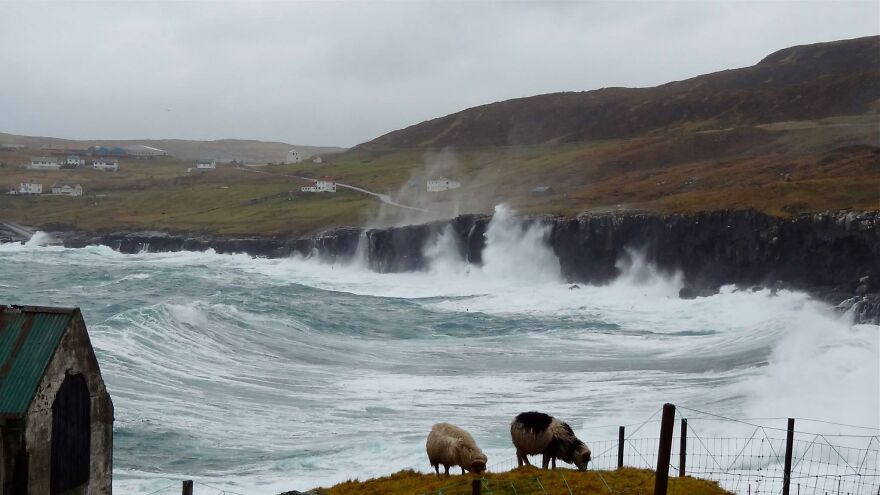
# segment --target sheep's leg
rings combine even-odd
[[[523,457],[519,450],[516,454],[517,459],[518,467],[522,467],[524,463],[523,462]]]
[[[548,469],[549,462],[550,460],[550,456],[546,454],[543,454],[542,461],[542,468],[544,469]]]
[[[449,465],[444,465],[445,470],[445,474],[448,478],[449,475],[449,471],[450,467]]]
[[[529,460],[528,455],[523,453],[524,454],[521,454],[522,463],[523,463],[527,466],[531,466],[531,464]],[[524,464],[520,464],[521,467]]]
[[[552,469],[556,470],[556,457],[551,457],[552,467]]]
[[[461,472],[462,470],[461,474],[463,475],[467,473],[465,473],[465,468],[463,466],[459,466],[461,467]]]
[[[435,472],[438,478],[440,476],[439,469],[439,464],[432,465],[434,466]]]

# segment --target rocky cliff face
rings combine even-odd
[[[723,285],[789,287],[808,291],[834,304],[842,303],[861,320],[880,323],[880,213],[826,213],[783,220],[752,211],[723,211],[686,215],[663,216],[631,213],[587,214],[571,219],[544,217],[522,219],[526,222],[538,222],[548,226],[548,242],[558,258],[564,275],[571,282],[606,284],[619,275],[618,261],[630,250],[636,250],[661,270],[682,273],[686,285],[681,297],[690,297],[711,293]],[[238,239],[172,235],[161,233],[127,233],[96,235],[66,234],[63,242],[70,248],[99,243],[124,252],[198,250],[213,249],[219,253],[246,253],[254,256],[283,257],[296,253],[336,262],[364,256],[370,268],[380,272],[414,271],[428,268],[424,248],[446,229],[451,229],[462,259],[480,265],[486,244],[485,234],[492,217],[477,215],[464,215],[451,220],[411,226],[365,230],[357,228],[334,229],[312,237],[297,239],[249,238]]]

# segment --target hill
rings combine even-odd
[[[111,147],[141,144],[158,148],[166,151],[176,158],[187,160],[206,158],[222,161],[230,161],[264,163],[282,163],[289,149],[296,148],[305,159],[312,156],[343,152],[345,148],[295,145],[281,142],[270,142],[254,140],[227,139],[208,141],[174,139],[142,140],[74,140],[50,137],[24,136],[0,133],[0,145],[22,145],[29,149],[36,150],[49,148],[84,149],[94,146],[104,146]]]
[[[479,106],[392,132],[357,146],[363,150],[553,144],[627,138],[674,130],[683,132],[744,126],[783,121],[812,120],[834,116],[859,114],[880,109],[880,36],[791,47],[773,53],[753,66],[704,75],[651,88],[605,88],[592,91],[556,93],[516,99]]]

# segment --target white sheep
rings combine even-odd
[[[445,473],[448,477],[450,466],[460,466],[463,474],[467,471],[479,474],[486,470],[487,457],[479,448],[470,434],[457,426],[447,423],[438,423],[433,426],[427,438],[426,449],[429,461],[439,477],[439,465],[444,465]]]
[[[579,470],[586,470],[591,457],[591,452],[588,446],[578,439],[568,424],[547,414],[536,412],[525,412],[516,416],[511,425],[511,438],[516,449],[518,466],[530,465],[527,455],[543,454],[542,465],[545,470],[552,461],[552,468],[556,469],[556,459],[558,458],[565,462],[575,464]]]

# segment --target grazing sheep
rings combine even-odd
[[[447,423],[438,423],[433,426],[427,438],[426,449],[430,463],[439,477],[439,465],[443,464],[447,477],[449,473],[449,468],[456,465],[460,466],[464,475],[465,470],[479,474],[486,470],[487,457],[477,446],[471,435],[464,430],[454,425]]]
[[[548,464],[552,462],[552,468],[556,469],[556,459],[558,458],[565,462],[575,464],[580,471],[586,470],[591,457],[591,452],[588,446],[578,439],[568,424],[547,414],[536,412],[525,412],[516,416],[511,425],[511,435],[513,443],[516,449],[518,466],[530,465],[527,455],[543,454],[542,467],[548,469]]]

